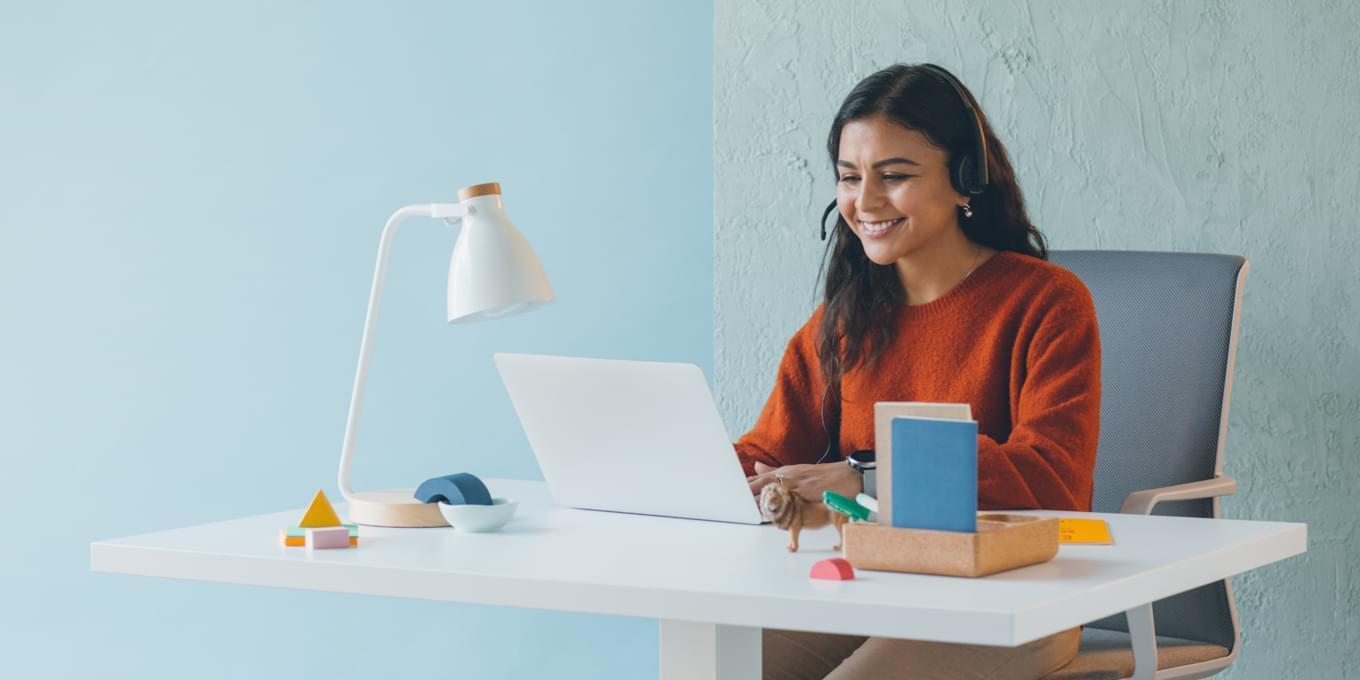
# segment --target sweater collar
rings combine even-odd
[[[1015,258],[1023,255],[1009,251],[999,251],[980,265],[972,273],[942,295],[931,302],[918,305],[907,305],[904,309],[904,315],[909,318],[917,318],[929,316],[955,309],[974,301],[978,294],[988,288],[987,284],[1012,266]]]

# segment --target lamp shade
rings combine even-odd
[[[466,323],[515,314],[551,301],[555,296],[541,262],[528,242],[506,216],[497,184],[471,186],[459,193],[468,212],[462,219],[462,228],[452,254],[448,279],[447,311],[449,323]]]

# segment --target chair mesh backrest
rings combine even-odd
[[[1233,255],[1108,251],[1053,251],[1050,261],[1075,273],[1091,291],[1097,313],[1102,350],[1102,394],[1100,433],[1095,475],[1093,511],[1115,513],[1130,492],[1213,478],[1218,468],[1219,438],[1238,278],[1246,260]],[[1158,634],[1220,644],[1231,649],[1237,640],[1224,582],[1219,582],[1161,601],[1153,609]],[[1215,504],[1208,500],[1160,504],[1154,514],[1214,518]],[[1088,625],[1094,627],[1127,631],[1126,621],[1121,614]]]

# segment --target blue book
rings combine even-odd
[[[892,523],[893,527],[966,532],[976,532],[977,493],[977,425],[975,421],[898,417],[892,420]]]

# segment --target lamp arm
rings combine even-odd
[[[366,315],[359,356],[342,448],[338,478],[339,491],[348,501],[355,494],[349,483],[350,470],[357,438],[359,420],[362,412],[363,399],[375,325],[383,288],[391,244],[398,224],[408,217],[425,217],[451,219],[462,218],[467,212],[466,207],[461,204],[422,204],[403,207],[394,212],[385,225],[381,235],[376,265]]]

